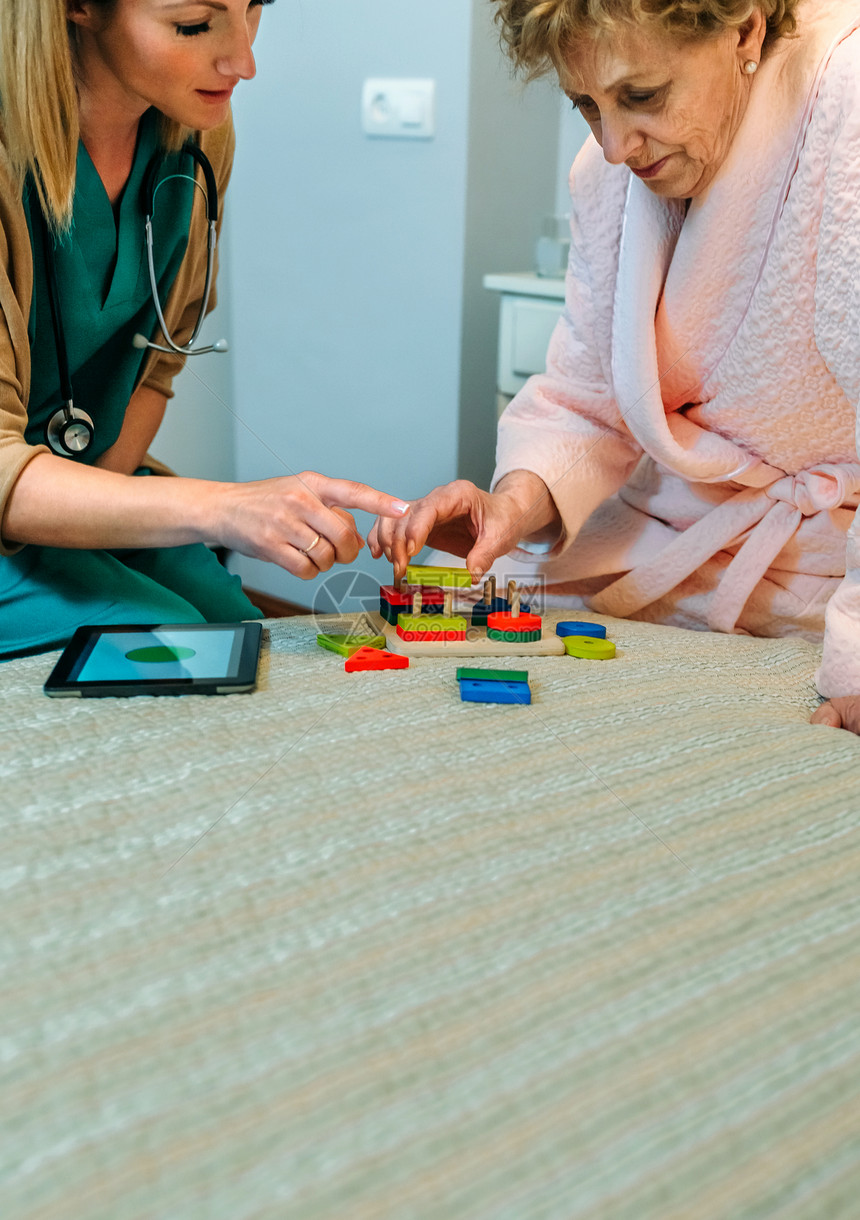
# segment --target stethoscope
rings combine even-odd
[[[190,141],[182,147],[201,168],[205,182],[205,191],[194,175],[170,174],[158,180],[165,157],[161,152],[154,157],[145,179],[146,218],[145,227],[148,269],[153,302],[165,344],[158,344],[137,333],[132,340],[134,347],[187,356],[229,350],[225,339],[203,347],[194,347],[206,315],[213,275],[217,241],[218,193],[214,171],[206,155],[196,143]],[[158,291],[153,249],[153,217],[157,192],[169,179],[183,176],[205,195],[207,226],[207,264],[204,289],[196,324],[187,343],[177,344],[167,327]],[[40,208],[49,298],[63,404],[50,418],[46,426],[46,440],[52,450],[62,456],[75,456],[87,450],[93,441],[95,428],[92,418],[83,410],[75,406],[60,302],[53,243],[44,214]]]

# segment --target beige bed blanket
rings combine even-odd
[[[317,648],[310,618],[272,621],[257,694],[222,698],[49,701],[39,690],[54,657],[25,659],[0,666],[3,725],[0,796],[3,931],[0,1022],[0,1216],[7,1220],[243,1218],[481,1220],[847,1217],[858,1215],[860,1043],[860,739],[809,724],[817,650],[806,643],[699,634],[625,621],[609,622],[620,655],[609,663],[530,658],[531,708],[460,704],[452,661],[415,660],[408,671],[345,675],[341,659]]]

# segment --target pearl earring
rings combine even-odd
[[[758,62],[754,60],[747,60],[743,66],[743,70],[746,74],[751,75],[757,71],[758,67]]]

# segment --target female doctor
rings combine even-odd
[[[303,579],[354,559],[363,544],[348,508],[399,517],[409,506],[367,486],[310,472],[240,485],[160,476],[147,453],[164,413],[172,382],[206,307],[207,280],[214,270],[214,251],[207,250],[208,219],[221,223],[217,205],[229,178],[234,147],[229,101],[235,87],[256,74],[252,48],[265,0],[4,0],[0,10],[0,521],[0,657],[58,647],[81,624],[132,621],[228,621],[260,616],[204,543],[213,543],[276,563]],[[151,267],[144,236],[148,214],[153,219]]]

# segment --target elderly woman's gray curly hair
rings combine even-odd
[[[765,49],[779,38],[793,33],[796,27],[796,13],[800,0],[491,0],[497,9],[495,18],[500,27],[502,41],[517,70],[532,78],[554,69],[563,76],[565,57],[571,45],[580,37],[600,31],[609,32],[623,24],[645,25],[674,36],[706,38],[725,30],[742,27],[757,8],[766,18]]]

